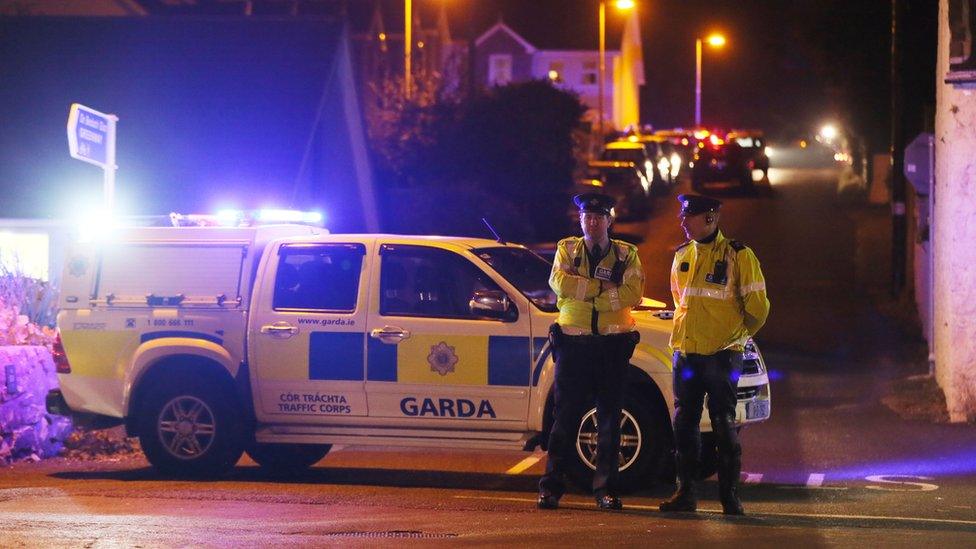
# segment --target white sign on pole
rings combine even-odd
[[[100,166],[104,172],[104,200],[107,213],[111,213],[114,200],[115,161],[116,125],[118,119],[115,115],[103,113],[74,102],[70,108],[67,126],[67,134],[70,157]]]

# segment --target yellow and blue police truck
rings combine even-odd
[[[55,356],[61,388],[48,396],[49,408],[122,422],[139,441],[151,465],[170,475],[215,476],[233,467],[245,451],[261,466],[278,472],[301,470],[317,462],[335,445],[391,445],[462,449],[533,449],[546,446],[551,419],[554,366],[546,334],[556,317],[555,296],[548,286],[551,264],[523,246],[475,238],[336,234],[302,224],[242,227],[145,227],[120,230],[109,239],[75,246],[65,263]],[[669,340],[671,312],[651,308],[634,312],[642,338],[629,369],[619,452],[624,485],[637,486],[654,478],[670,460],[673,404]],[[739,426],[766,420],[770,414],[770,392],[763,358],[751,341],[740,380],[736,419]],[[596,445],[595,407],[588,405],[578,410],[575,479],[586,483],[594,468]],[[701,429],[711,431],[706,418]]]

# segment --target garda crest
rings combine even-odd
[[[427,360],[431,367],[431,370],[438,373],[443,376],[455,371],[455,366],[459,359],[455,352],[455,348],[442,341],[436,345],[431,347]]]

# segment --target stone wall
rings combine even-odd
[[[27,459],[36,460],[57,455],[72,428],[71,421],[65,417],[48,414],[45,408],[45,399],[49,390],[59,386],[53,361],[49,350],[42,346],[0,346],[0,439],[0,464]]]
[[[934,346],[936,379],[945,393],[951,421],[957,422],[976,419],[976,86],[952,86],[944,82],[949,66],[948,0],[940,0],[938,55],[936,74],[937,97],[936,118],[936,174],[933,215],[935,326]]]

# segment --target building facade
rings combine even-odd
[[[483,88],[517,82],[548,79],[557,87],[575,93],[589,109],[584,118],[595,124],[599,118],[599,50],[550,48],[540,49],[503,22],[499,21],[475,40],[472,67],[475,85]],[[644,67],[640,49],[639,32],[627,30],[638,25],[635,15],[625,30],[621,50],[606,50],[603,96],[603,119],[606,128],[620,130],[639,124],[639,87],[644,84]]]
[[[935,183],[933,191],[932,236],[935,267],[933,274],[934,318],[934,339],[930,341],[937,381],[945,393],[950,419],[955,422],[976,420],[976,153],[976,54],[973,42],[975,28],[970,14],[976,13],[976,3],[972,0],[940,0],[938,53],[936,81]]]

